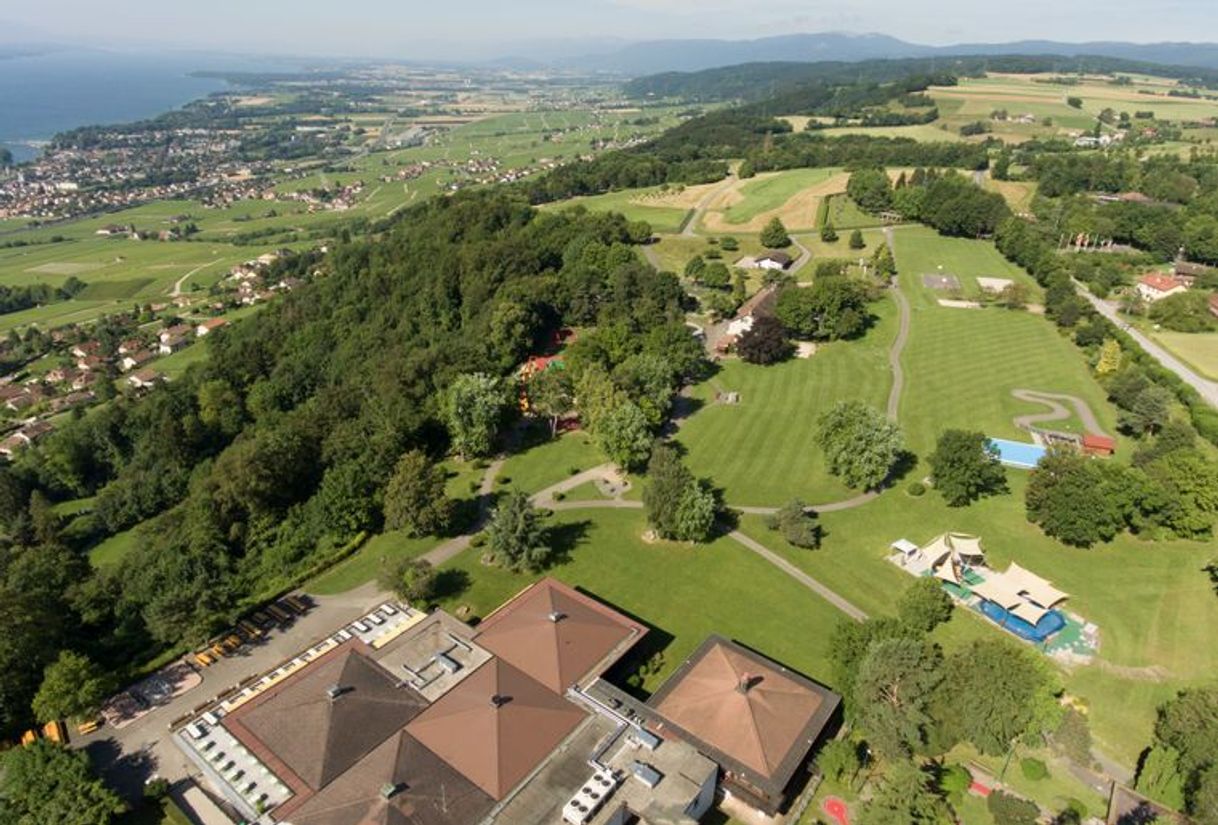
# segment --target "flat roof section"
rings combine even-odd
[[[489,616],[478,626],[477,643],[556,692],[561,693],[591,674],[601,675],[646,633],[646,628],[596,600],[552,578],[546,578],[535,583]]]
[[[434,703],[407,726],[407,732],[497,801],[502,799],[561,744],[564,739],[587,717],[581,709],[501,659],[491,659]]]
[[[392,675],[407,682],[430,702],[436,701],[454,686],[474,672],[491,657],[490,653],[471,641],[473,629],[443,611],[436,611],[373,654],[377,663]]]
[[[354,640],[340,646],[223,718],[223,726],[298,791],[300,783],[313,792],[331,782],[427,707],[425,698],[398,681],[364,654],[365,646]],[[276,762],[289,769],[286,777]]]
[[[670,729],[700,747],[703,753],[756,786],[773,795],[781,794],[840,704],[840,697],[826,688],[738,644],[718,636],[710,636],[648,702],[665,721],[658,726],[662,735]]]

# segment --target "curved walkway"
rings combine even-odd
[[[1038,424],[1069,419],[1073,414],[1065,405],[1070,404],[1081,420],[1086,431],[1091,435],[1107,436],[1087,402],[1075,396],[1024,389],[1015,389],[1010,393],[1016,398],[1024,402],[1046,406],[1051,409],[1047,412],[1030,414],[1019,416],[1013,419],[1015,426],[1021,429],[1032,429]]]
[[[734,173],[730,173],[724,180],[722,184],[707,192],[686,217],[679,234],[685,237],[697,237],[696,230],[701,221],[703,214],[718,195],[740,181]]]

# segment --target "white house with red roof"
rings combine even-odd
[[[1173,276],[1155,273],[1144,276],[1140,279],[1136,287],[1138,295],[1150,304],[1168,297],[1188,291],[1184,282]]]

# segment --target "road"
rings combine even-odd
[[[1102,315],[1127,334],[1153,358],[1165,368],[1175,373],[1178,377],[1197,391],[1207,403],[1218,409],[1218,382],[1205,379],[1161,346],[1123,320],[1115,306],[1095,296],[1080,282],[1074,281],[1077,292],[1089,302]]]
[[[176,281],[170,296],[176,298],[182,294],[184,284],[193,276],[205,269],[220,263],[220,261],[212,261],[199,266],[188,272]]]

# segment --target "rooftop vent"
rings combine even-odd
[[[384,783],[380,789],[380,795],[383,799],[388,800],[392,798],[402,790],[402,787],[400,783]]]
[[[760,682],[759,678],[749,673],[743,673],[737,686],[737,691],[742,694],[747,694],[754,686]]]
[[[511,697],[500,694],[495,694],[491,697],[490,701],[493,708],[498,709],[503,707],[511,701]]]
[[[547,616],[548,620],[552,623],[556,624],[566,618],[566,614],[556,610],[551,612]]]
[[[442,668],[450,674],[456,674],[461,668],[461,664],[445,653],[441,652],[436,654],[434,658],[441,668]]]
[[[333,684],[326,688],[326,694],[330,701],[334,701],[341,697],[348,689],[338,684]]]

